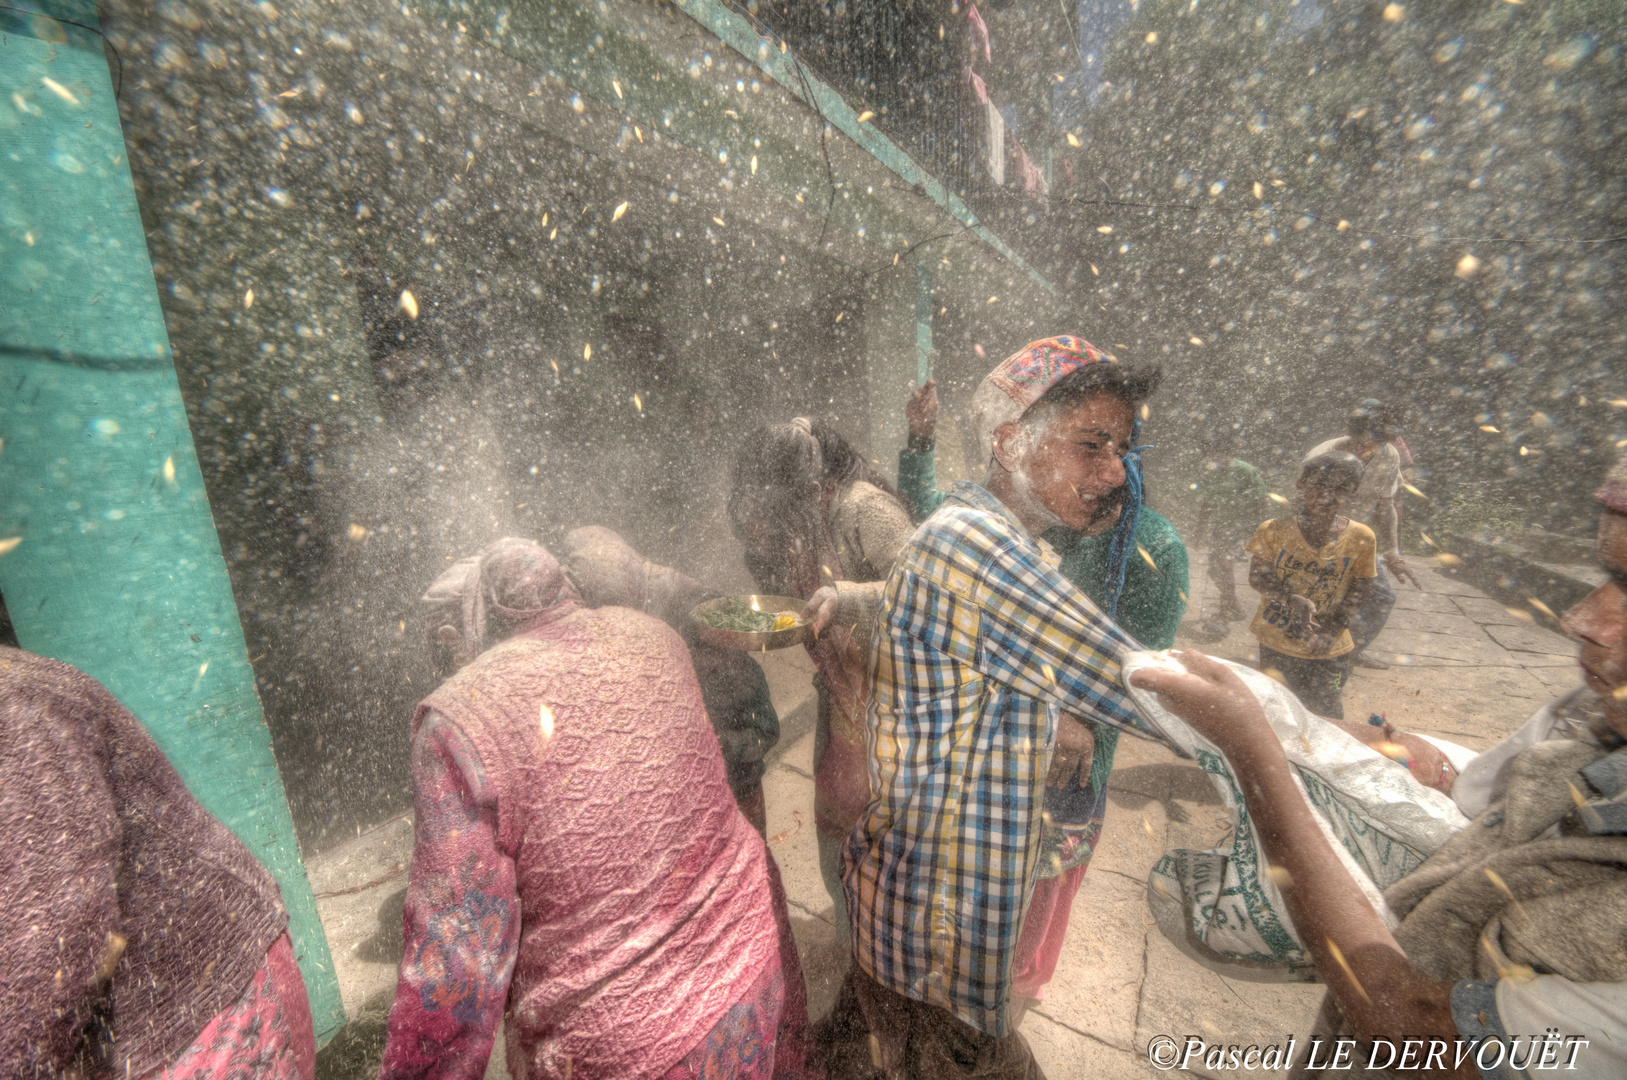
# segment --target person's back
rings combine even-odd
[[[448,908],[419,912],[411,895],[402,986],[392,1018],[386,1073],[414,1073],[411,1031],[432,1029],[435,994],[461,992],[447,958],[470,944],[446,940],[473,931],[484,978],[498,982],[505,955],[514,957],[507,999],[508,1061],[524,1076],[660,1077],[686,1057],[762,977],[778,977],[777,947],[762,841],[737,810],[688,655],[677,633],[653,618],[624,608],[585,610],[566,601],[469,664],[423,701],[415,720],[420,745],[428,728],[463,768],[451,782],[469,784],[496,851],[483,858],[459,857],[434,819],[420,821],[413,883],[462,893],[445,899],[461,926],[437,929]],[[517,946],[506,907],[518,895]],[[469,1001],[469,1012],[488,1011],[492,1002]]]
[[[0,1076],[150,1075],[169,1067],[184,1076],[234,1055],[244,1078],[310,1076],[316,1055],[310,1015],[277,883],[239,839],[195,799],[139,721],[100,683],[71,666],[17,649],[0,646],[0,928]]]

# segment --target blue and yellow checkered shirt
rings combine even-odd
[[[1044,785],[1061,710],[1147,735],[1121,684],[1120,657],[1135,646],[1084,593],[1058,573],[1055,551],[1033,538],[1002,503],[980,486],[962,483],[898,554],[885,589],[872,660],[873,689],[866,733],[872,802],[847,841],[842,864],[857,964],[876,980],[901,994],[942,1007],[983,1033],[1006,1035],[1010,969],[1024,913],[1038,870]]]

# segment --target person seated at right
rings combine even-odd
[[[1290,916],[1329,990],[1313,1037],[1387,1041],[1400,1052],[1405,1039],[1425,1041],[1420,1058],[1433,1076],[1523,1078],[1533,1068],[1599,1080],[1627,1076],[1627,721],[1627,461],[1624,456],[1601,489],[1597,553],[1608,579],[1562,617],[1563,628],[1577,641],[1584,685],[1544,707],[1510,738],[1475,758],[1451,788],[1451,795],[1473,822],[1444,843],[1424,864],[1385,891],[1386,904],[1401,923],[1392,934],[1336,857],[1298,789],[1282,747],[1255,698],[1230,669],[1196,652],[1178,655],[1187,673],[1143,671],[1133,680],[1219,747],[1233,767],[1271,866],[1279,871]],[[1352,1055],[1358,1066],[1384,1063],[1390,1051],[1376,1044]],[[1461,1064],[1455,1053],[1473,1040],[1500,1040],[1503,1050],[1480,1043]],[[1389,1070],[1357,1068],[1337,1076],[1390,1076]],[[1428,1061],[1430,1039],[1447,1047],[1437,1063]],[[1550,1028],[1560,1037],[1543,1049]]]
[[[1360,486],[1363,465],[1351,454],[1330,451],[1306,461],[1300,471],[1292,514],[1263,522],[1246,547],[1251,557],[1250,584],[1262,596],[1250,629],[1259,642],[1259,670],[1276,673],[1310,711],[1329,718],[1343,720],[1342,690],[1350,672],[1345,657],[1354,647],[1347,624],[1370,590],[1376,571],[1376,543],[1372,529],[1339,515],[1341,503]]]

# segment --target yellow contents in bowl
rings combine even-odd
[[[774,631],[789,629],[795,626],[798,620],[798,616],[794,613],[790,612],[780,612],[775,615],[773,624],[771,629]]]

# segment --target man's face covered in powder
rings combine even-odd
[[[1131,404],[1114,393],[1096,393],[1052,419],[1046,426],[1030,428],[1031,449],[1018,455],[1015,480],[1027,489],[1027,494],[1064,525],[1078,532],[1095,532],[1103,524],[1095,519],[1107,496],[1126,482],[1121,456],[1129,447],[1134,416]]]
[[[1617,732],[1627,738],[1627,514],[1606,510],[1601,515],[1597,546],[1599,562],[1610,578],[1563,615],[1563,624],[1567,632],[1580,643],[1579,660],[1587,685],[1601,695],[1612,724]]]

